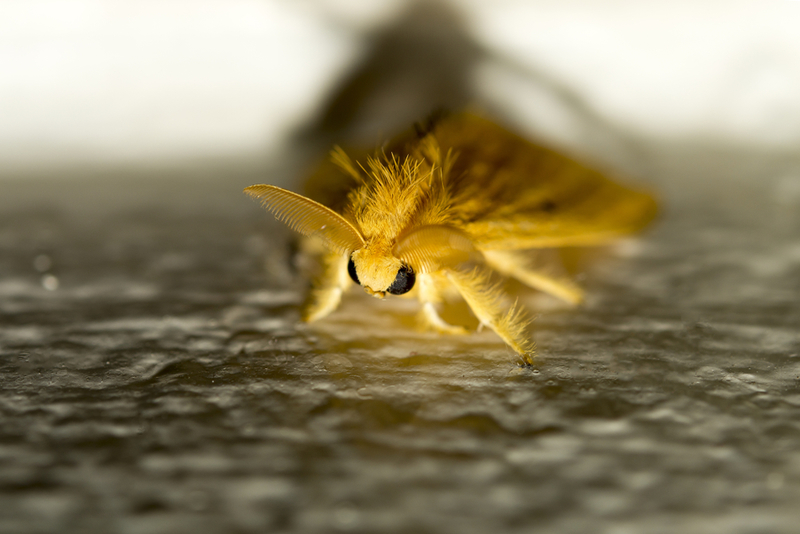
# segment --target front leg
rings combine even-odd
[[[467,333],[466,329],[460,326],[449,324],[440,317],[436,309],[436,305],[441,304],[442,300],[443,285],[448,284],[447,280],[442,277],[430,274],[421,273],[417,276],[418,292],[418,298],[422,306],[419,316],[419,321],[423,327],[444,334],[454,334],[458,335]]]
[[[454,270],[448,271],[447,277],[455,286],[482,324],[492,328],[510,347],[516,351],[526,365],[532,365],[535,345],[530,338],[527,327],[530,321],[523,310],[515,303],[505,313],[503,310],[501,290],[491,280],[490,271],[484,268],[476,268],[469,272]]]
[[[325,317],[339,306],[342,294],[352,283],[347,272],[347,266],[349,259],[347,255],[334,252],[326,252],[322,258],[323,268],[321,273],[314,281],[312,289],[304,306],[303,313],[303,321],[312,322]]]

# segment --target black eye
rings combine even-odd
[[[355,283],[360,285],[355,266],[352,257],[349,259],[348,266],[348,273],[350,277]]]
[[[415,282],[415,274],[408,266],[402,266],[398,272],[394,281],[386,291],[395,295],[400,295],[406,293],[411,290]]]

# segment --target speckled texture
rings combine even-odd
[[[49,184],[4,183],[0,229],[0,527],[2,533],[98,532],[121,533],[353,532],[724,533],[797,532],[800,491],[800,190],[796,177],[782,178],[764,169],[764,181],[671,177],[661,168],[666,213],[647,235],[610,249],[587,272],[588,304],[574,310],[545,297],[526,297],[539,312],[535,325],[539,354],[535,369],[519,369],[511,352],[488,331],[460,339],[418,333],[410,327],[413,303],[396,299],[383,303],[354,291],[339,312],[315,326],[295,325],[305,283],[292,270],[286,234],[240,192],[241,186],[264,180],[242,175],[190,184],[181,178],[110,180],[100,177]]]

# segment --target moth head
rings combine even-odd
[[[350,277],[372,295],[381,298],[387,293],[398,295],[406,293],[414,287],[417,274],[435,272],[473,259],[478,253],[468,235],[458,229],[443,225],[422,225],[405,230],[395,239],[387,235],[373,236],[367,241],[353,223],[331,209],[301,195],[270,185],[259,184],[246,188],[244,192],[257,199],[278,219],[303,235],[319,237],[331,250],[348,255],[348,270]]]
[[[386,293],[401,295],[413,289],[418,273],[431,273],[448,268],[452,268],[476,258],[478,253],[469,237],[463,232],[452,227],[441,225],[423,225],[408,230],[402,233],[394,243],[386,238],[370,240],[365,246],[353,252],[349,257],[348,270],[351,279],[362,286],[369,293],[382,299]]]
[[[381,299],[388,293],[398,295],[406,293],[413,288],[416,278],[413,268],[403,262],[391,253],[391,247],[384,241],[377,241],[353,252],[350,256],[348,264],[348,272],[352,280],[361,285],[370,294]]]

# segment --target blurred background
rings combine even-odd
[[[0,12],[0,176],[71,175],[64,170],[90,166],[180,166],[199,163],[244,162],[264,168],[314,139],[320,146],[349,139],[373,144],[439,107],[471,107],[497,117],[514,128],[595,159],[620,163],[671,146],[691,147],[699,155],[726,149],[753,151],[783,160],[799,151],[800,128],[800,2],[787,0],[663,1],[569,1],[389,0],[370,2],[359,0],[145,0],[4,0]]]

